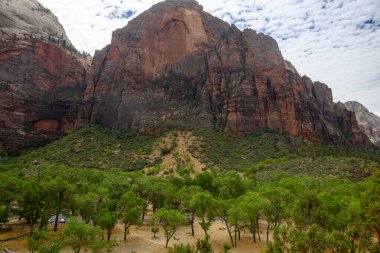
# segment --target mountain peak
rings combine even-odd
[[[0,31],[1,35],[4,39],[15,38],[19,39],[36,38],[46,38],[44,39],[53,38],[57,41],[65,41],[64,44],[74,49],[74,47],[67,36],[65,30],[59,22],[57,17],[48,9],[35,0],[19,0],[15,1],[7,0],[2,0],[0,3]]]
[[[126,27],[116,30],[113,35],[111,44],[95,54],[92,72],[93,78],[89,81],[85,95],[79,122],[96,122],[108,127],[149,133],[187,126],[192,124],[212,127],[237,134],[247,134],[268,130],[318,140],[340,143],[350,142],[364,144],[369,142],[365,135],[361,132],[352,113],[333,104],[331,89],[326,85],[301,77],[291,63],[284,60],[277,43],[272,37],[250,30],[241,31],[235,26],[227,23],[203,11],[201,6],[195,1],[168,0],[157,4],[130,21]]]
[[[356,118],[358,122],[360,128],[364,131],[371,141],[371,142],[380,147],[380,117],[370,112],[365,106],[358,102],[354,101],[349,101],[344,104],[349,111],[355,112]]]

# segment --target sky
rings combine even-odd
[[[313,80],[328,84],[333,91],[334,101],[358,101],[368,108],[372,112],[380,116],[380,0],[208,0],[198,0],[204,10],[242,29],[250,28],[271,36],[277,40],[283,56],[293,64],[301,75],[307,75]],[[111,40],[112,31],[127,25],[129,21],[160,0],[38,0],[46,7],[53,11],[65,29],[68,36],[77,49],[91,54],[109,44]]]

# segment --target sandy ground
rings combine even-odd
[[[156,234],[157,238],[154,238],[149,226],[132,227],[126,241],[123,240],[123,224],[118,224],[113,231],[111,238],[117,241],[118,245],[113,252],[118,253],[129,253],[134,251],[138,253],[163,253],[167,251],[165,247],[165,237],[162,229]],[[197,239],[203,239],[204,235],[198,223],[195,223],[195,236],[191,237],[191,230],[190,226],[180,227],[169,243],[169,248],[174,246],[176,244],[185,244],[189,243],[193,245],[196,243]],[[263,230],[262,236],[262,242],[254,243],[251,235],[247,232],[241,234],[241,239],[237,244],[237,248],[232,249],[232,253],[251,253],[262,252],[265,248],[265,230]],[[215,221],[211,227],[210,232],[211,237],[210,241],[215,252],[216,253],[223,251],[223,245],[225,242],[230,243],[229,237],[224,224],[220,221]],[[26,246],[26,238],[5,242],[4,245],[13,252],[28,253]],[[27,232],[25,229],[16,229],[11,232],[13,236]],[[12,236],[9,232],[0,234],[0,239]],[[61,252],[66,253],[72,252],[71,248],[66,248]],[[65,225],[61,225],[59,229],[63,229]],[[265,224],[260,225],[264,228]]]
[[[165,245],[165,238],[163,230],[161,229],[156,238],[154,238],[149,226],[136,227],[132,228],[126,242],[123,241],[122,230],[122,226],[120,225],[114,230],[119,231],[114,234],[113,238],[116,238],[119,244],[115,252],[120,253],[125,252],[129,252],[133,250],[139,253],[146,253],[150,252],[159,253],[166,252]],[[195,245],[197,240],[198,239],[204,239],[204,234],[198,223],[195,223],[195,236],[191,237],[191,230],[190,226],[181,227],[176,233],[169,243],[169,247],[172,247],[176,244],[188,244]],[[223,245],[226,241],[228,243],[230,242],[227,230],[221,221],[215,221],[210,230],[210,234],[211,236],[210,241],[215,252],[219,252],[223,250]],[[262,252],[265,248],[266,243],[264,241],[256,243],[255,244],[252,237],[248,232],[241,235],[241,241],[238,241],[237,248],[232,249],[232,252],[248,253]],[[265,235],[262,233],[262,240],[264,240]],[[263,228],[264,224],[262,224]]]

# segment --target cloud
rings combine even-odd
[[[380,113],[380,1],[375,0],[250,0],[199,0],[205,10],[229,23],[233,23],[241,29],[248,28],[270,35],[277,40],[284,57],[292,62],[300,73],[308,75],[314,80],[318,80],[326,83],[333,89],[334,99],[342,101],[355,100],[361,102],[379,116]],[[53,11],[65,28],[70,39],[77,48],[92,53],[110,43],[112,31],[124,26],[133,18],[160,0],[78,0],[74,1],[56,0],[39,0],[42,4]]]

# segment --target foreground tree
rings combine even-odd
[[[44,181],[41,185],[45,193],[46,191],[48,202],[52,203],[52,207],[54,211],[55,216],[54,225],[54,231],[58,230],[59,215],[66,204],[67,205],[71,196],[74,191],[74,185],[70,184],[67,180],[65,180],[61,177],[52,178],[48,177],[46,181]]]
[[[142,224],[142,222],[140,218],[142,212],[146,205],[146,204],[145,200],[136,196],[135,193],[130,191],[124,194],[123,195],[120,199],[118,203],[118,215],[121,219],[124,224],[124,241],[126,241],[126,236],[131,225],[138,225]]]
[[[101,241],[102,230],[99,227],[88,224],[82,221],[80,221],[74,218],[69,219],[65,228],[62,234],[63,244],[71,247],[75,253],[79,253],[83,248],[86,252],[87,248],[96,249],[102,246],[98,243]]]
[[[200,219],[199,223],[201,227],[205,234],[205,238],[208,242],[209,236],[207,232],[209,229],[215,217],[215,201],[213,197],[208,191],[203,191],[205,192],[199,192],[192,197],[191,201],[191,205],[197,207],[196,214],[199,219]]]
[[[168,210],[164,208],[163,209],[159,209],[155,214],[152,219],[152,224],[153,226],[157,224],[158,222],[163,227],[166,238],[166,242],[165,247],[167,247],[170,240],[173,236],[177,230],[179,226],[185,223],[185,217],[179,212],[175,210]]]
[[[96,218],[96,224],[100,226],[102,229],[107,231],[107,241],[110,241],[112,230],[115,226],[117,222],[117,216],[112,212],[106,209],[101,209]]]

